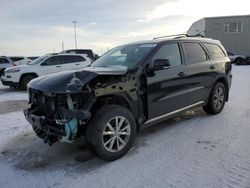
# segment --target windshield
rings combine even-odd
[[[133,68],[148,55],[157,44],[151,44],[153,43],[149,44],[138,44],[123,46],[117,47],[112,49],[106,53],[94,62],[91,66],[95,67],[99,67],[118,66],[125,66],[129,68]]]
[[[45,55],[43,56],[42,56],[34,60],[27,64],[32,65],[37,64],[41,62],[50,56]]]

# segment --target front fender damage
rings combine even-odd
[[[73,142],[76,138],[82,134],[84,129],[91,119],[95,112],[92,108],[100,97],[104,99],[108,96],[122,96],[130,104],[135,104],[136,108],[142,109],[142,103],[143,91],[141,81],[142,72],[138,70],[134,72],[121,75],[98,75],[93,76],[91,81],[86,84],[85,82],[86,78],[82,80],[83,76],[80,73],[71,75],[71,78],[67,78],[67,83],[64,82],[64,91],[61,90],[57,93],[49,91],[48,87],[43,91],[37,90],[37,86],[29,89],[30,100],[31,108],[27,109],[25,114],[26,118],[32,125],[35,132],[47,143],[52,144],[57,141],[64,142]],[[37,126],[37,123],[32,122],[32,120],[39,121],[34,119],[34,115],[39,118],[47,119],[43,125]]]

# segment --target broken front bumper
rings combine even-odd
[[[64,125],[61,124],[57,124],[55,121],[47,119],[46,117],[42,116],[35,115],[33,111],[31,109],[27,109],[23,111],[26,119],[32,126],[35,132],[37,133],[38,131],[43,133],[44,137],[44,141],[46,142],[53,137],[53,141],[58,141],[61,137],[66,136],[66,133]]]

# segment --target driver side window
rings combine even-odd
[[[156,53],[153,59],[154,62],[157,59],[168,59],[171,67],[181,66],[180,65],[182,64],[181,57],[180,53],[179,46],[177,43],[174,43],[170,44],[166,44],[162,45],[158,51]]]

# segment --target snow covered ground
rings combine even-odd
[[[230,94],[230,100],[221,114],[214,116],[207,115],[200,109],[187,112],[180,117],[172,119],[142,131],[138,136],[135,146],[126,156],[119,160],[110,163],[99,160],[89,153],[81,141],[75,144],[64,144],[58,143],[50,147],[46,145],[38,138],[33,133],[30,126],[25,120],[19,107],[25,106],[26,93],[8,89],[0,85],[0,175],[0,187],[79,187],[148,187],[152,188],[171,187],[206,187],[237,188],[241,187],[250,188],[250,66],[235,66],[233,72],[233,83]],[[6,112],[2,109],[8,108]]]

